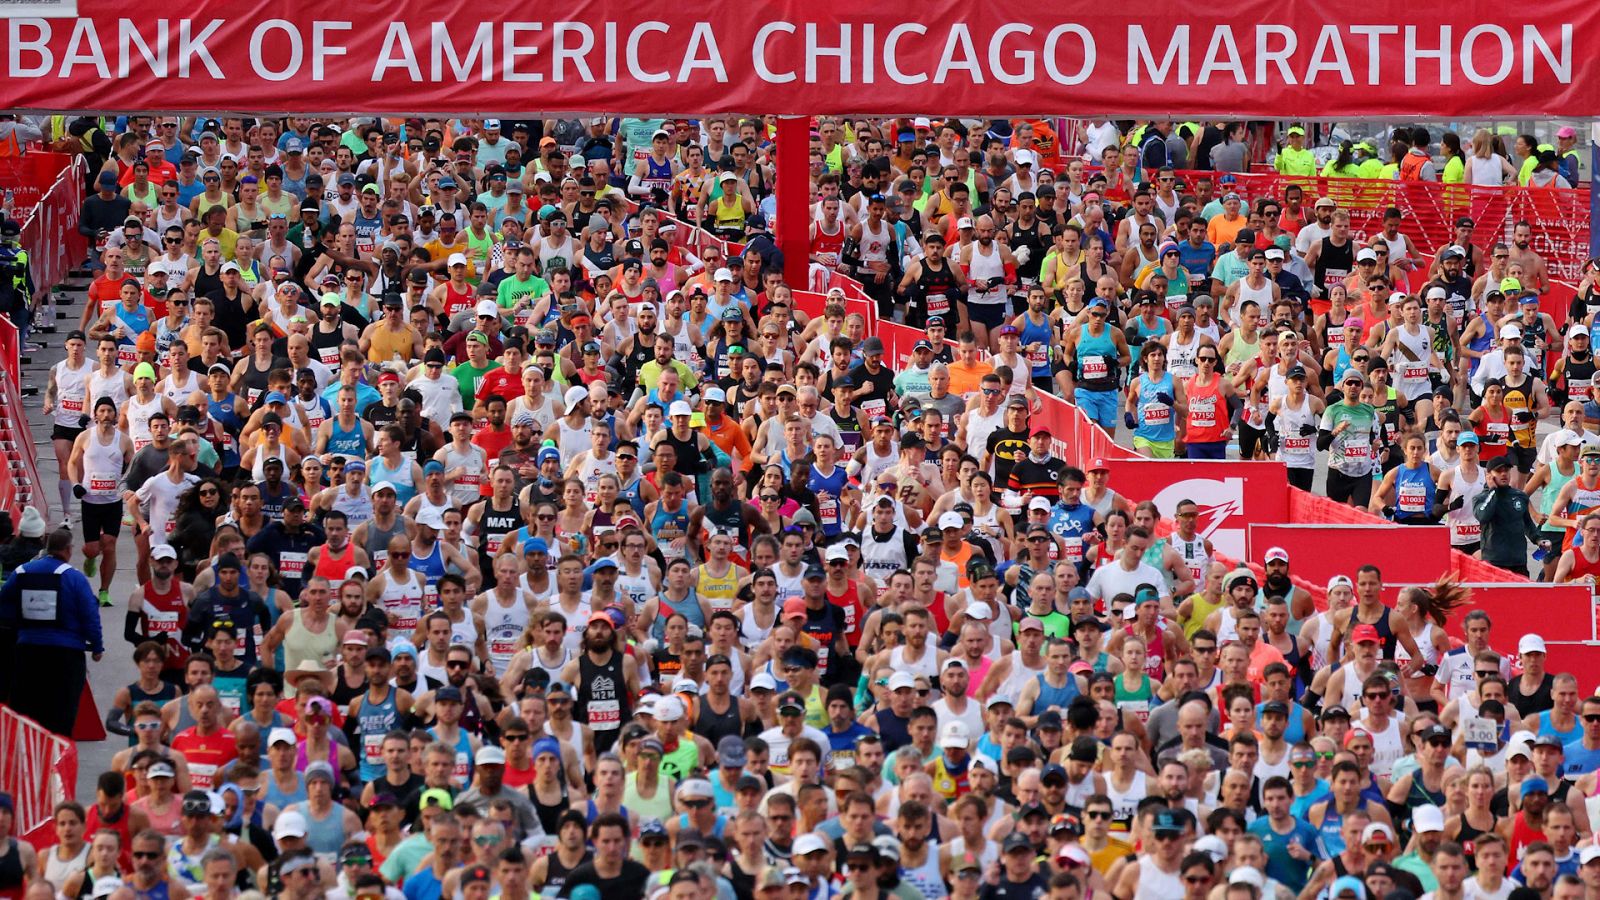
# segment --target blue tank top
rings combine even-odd
[[[1134,431],[1134,437],[1157,442],[1175,441],[1174,411],[1171,402],[1157,402],[1157,394],[1165,394],[1169,399],[1174,397],[1174,380],[1171,372],[1164,372],[1160,381],[1151,381],[1148,373],[1141,373],[1137,383],[1137,426]]]
[[[682,602],[674,602],[664,593],[658,595],[659,607],[651,626],[651,636],[659,641],[664,637],[664,629],[666,620],[672,613],[683,614],[690,625],[704,629],[705,623],[695,590],[691,587],[688,596]]]
[[[1414,469],[1403,465],[1395,469],[1394,517],[1396,521],[1431,518],[1433,511],[1435,485],[1428,465],[1424,464]]]
[[[381,232],[382,226],[381,215],[369,217],[364,216],[358,207],[351,220],[354,228],[358,247],[375,245],[377,235]]]
[[[665,509],[664,502],[658,502],[650,524],[651,531],[659,542],[669,541],[687,533],[689,518],[687,501],[681,504],[678,510],[672,511]]]
[[[414,465],[412,460],[403,456],[397,466],[391,469],[380,456],[371,459],[368,465],[369,485],[375,485],[381,482],[388,481],[394,486],[399,507],[403,508],[417,492],[417,487],[412,481],[410,466]],[[403,481],[399,475],[400,471],[405,473]]]
[[[831,474],[824,476],[815,464],[811,464],[808,485],[809,489],[818,495],[818,520],[821,532],[826,536],[831,537],[838,535],[842,530],[840,519],[840,499],[848,481],[848,474],[843,466],[835,465]],[[825,499],[821,497],[823,491],[831,496]]]
[[[361,420],[357,419],[354,428],[347,430],[340,427],[337,417],[330,420],[330,431],[326,451],[350,457],[359,457],[365,459],[367,455],[367,447]]]
[[[344,842],[345,832],[342,816],[345,808],[339,804],[333,804],[327,816],[319,820],[311,814],[308,801],[296,805],[296,809],[300,812],[306,823],[306,842],[311,850],[320,855],[337,855]]]
[[[425,556],[418,556],[414,553],[410,564],[412,569],[422,572],[427,577],[427,591],[429,596],[436,596],[439,578],[447,572],[443,557],[441,543],[436,540],[432,550]],[[425,608],[424,613],[431,611]]]
[[[1064,687],[1056,688],[1047,683],[1044,672],[1035,675],[1038,685],[1038,697],[1033,706],[1035,713],[1052,708],[1063,711],[1080,694],[1075,676],[1069,673]]]
[[[1486,313],[1480,313],[1480,318],[1483,323],[1483,333],[1469,342],[1469,349],[1475,352],[1482,353],[1487,352],[1494,343],[1494,337],[1497,333],[1495,324]],[[1470,360],[1470,374],[1475,373],[1481,358],[1475,357]]]
[[[465,727],[459,727],[458,732],[458,737],[455,743],[455,761],[453,778],[459,779],[462,785],[469,784],[472,778],[473,762],[473,757],[471,745],[468,733]],[[430,728],[426,731],[437,740],[439,739],[435,728]]]
[[[636,515],[642,519],[645,505],[640,489],[642,478],[636,477],[631,483],[621,488],[618,493],[619,498],[627,501],[633,508]]]
[[[1352,363],[1349,356],[1347,348],[1343,343],[1338,347],[1338,354],[1333,375],[1334,383],[1339,385],[1344,374],[1348,371]]]
[[[587,800],[586,816],[586,820],[589,824],[593,823],[600,813],[593,800]],[[620,806],[620,813],[631,820],[632,818],[625,806]]]
[[[1164,317],[1158,317],[1156,325],[1152,327],[1146,325],[1142,316],[1138,316],[1131,320],[1129,328],[1139,339],[1136,343],[1142,344],[1152,339],[1161,337],[1167,334],[1169,330],[1168,322]]]
[[[113,309],[113,315],[124,327],[126,333],[119,339],[119,346],[134,346],[139,335],[150,330],[151,321],[148,309],[141,305],[131,312],[119,303]]]
[[[358,718],[357,729],[361,744],[356,749],[359,759],[361,781],[373,782],[386,771],[381,752],[382,739],[388,732],[398,727],[399,722],[395,701],[396,689],[391,687],[382,703],[373,703],[367,695],[363,693],[361,708]]]
[[[1325,848],[1328,857],[1336,856],[1346,850],[1346,844],[1341,834],[1343,815],[1336,811],[1334,802],[1330,795],[1324,819],[1318,831],[1320,839]]]
[[[295,773],[297,788],[293,793],[286,793],[279,789],[274,778],[264,770],[263,775],[263,782],[266,787],[263,797],[263,802],[274,805],[280,809],[285,809],[293,804],[307,799],[304,776],[298,772]]]
[[[1048,350],[1053,341],[1053,335],[1048,318],[1041,323],[1035,324],[1030,316],[1025,314],[1023,318],[1024,324],[1020,333],[1021,344],[1025,347],[1034,343],[1039,343],[1047,348],[1046,352],[1037,356],[1030,354],[1031,375],[1035,378],[1047,377],[1051,374]]]
[[[1285,741],[1292,745],[1300,742],[1306,739],[1302,714],[1304,709],[1297,703],[1291,701],[1287,727],[1283,736]],[[1256,714],[1256,721],[1259,729],[1262,716],[1261,708],[1265,704],[1258,704]]]
[[[1097,336],[1090,333],[1090,326],[1084,325],[1078,337],[1075,352],[1076,375],[1079,387],[1093,391],[1115,391],[1118,386],[1118,353],[1109,325],[1102,326],[1102,334]]]

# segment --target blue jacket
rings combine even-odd
[[[27,562],[13,572],[0,589],[0,620],[17,630],[17,644],[55,647],[97,653],[104,651],[97,595],[86,576],[69,564],[50,555]],[[45,616],[31,620],[25,616],[30,609]]]

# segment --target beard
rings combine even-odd
[[[1273,574],[1267,574],[1264,579],[1264,586],[1270,589],[1274,593],[1281,593],[1286,595],[1292,587],[1292,582],[1287,574],[1281,576]]]
[[[597,634],[586,633],[583,638],[584,649],[591,652],[600,652],[612,648],[613,644],[613,636],[609,634],[603,637]]]

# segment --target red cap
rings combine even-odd
[[[1110,469],[1108,462],[1104,457],[1094,458],[1088,470],[1091,472],[1098,471],[1109,471]]]
[[[799,616],[804,617],[808,616],[804,598],[802,597],[792,597],[784,603],[782,611],[782,617],[786,618],[794,616]]]
[[[610,616],[603,610],[597,610],[592,612],[587,621],[586,626],[589,624],[601,623],[605,624],[609,627],[615,628],[615,624]]]
[[[1030,432],[1030,436],[1036,436],[1042,434],[1050,435],[1051,431],[1049,426],[1042,422],[1034,424]]]
[[[1372,624],[1357,624],[1352,630],[1351,635],[1352,642],[1357,643],[1369,642],[1380,643],[1381,638],[1377,629]]]

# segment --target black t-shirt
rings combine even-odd
[[[980,900],[1034,900],[1048,892],[1048,883],[1043,875],[1036,871],[1024,882],[1013,882],[1002,875],[998,884],[985,884],[979,893]]]
[[[227,336],[230,349],[246,347],[248,317],[242,306],[243,292],[230,299],[222,287],[205,295],[213,302],[214,308],[213,324],[222,330]]]
[[[854,397],[854,405],[868,411],[869,415],[884,414],[883,410],[874,408],[878,405],[872,401],[879,401],[886,403],[894,387],[894,372],[886,365],[881,365],[878,372],[874,374],[868,371],[865,365],[857,365],[850,370],[849,374],[853,384],[859,388],[863,385],[870,385],[870,389],[865,393],[858,392]]]
[[[642,864],[630,859],[625,859],[617,876],[603,879],[598,873],[593,861],[585,863],[568,873],[559,893],[559,897],[571,897],[574,888],[579,885],[587,884],[595,886],[602,897],[615,898],[638,897],[643,896],[645,883],[651,872]]]
[[[986,449],[994,458],[994,484],[1002,488],[1007,483],[1012,468],[1017,461],[1026,458],[1029,452],[1028,435],[1025,431],[1014,431],[1004,427],[993,430],[988,436]]]

